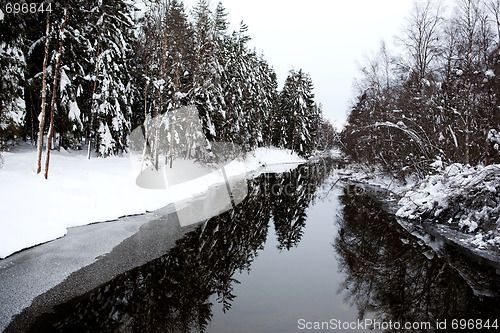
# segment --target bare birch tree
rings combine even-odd
[[[45,50],[43,64],[42,84],[41,97],[41,104],[40,121],[39,128],[37,150],[38,148],[38,163],[37,174],[41,173],[41,164],[43,145],[43,134],[45,122],[46,97],[46,73],[48,57],[49,52],[50,32],[50,20],[49,11],[47,11],[46,27]]]
[[[52,146],[52,141],[54,133],[54,120],[55,106],[57,91],[57,84],[60,64],[60,60],[63,48],[64,34],[64,30],[67,22],[68,12],[68,4],[66,3],[64,18],[63,22],[60,29],[59,42],[59,47],[58,52],[56,55],[56,62],[54,72],[54,77],[52,93],[51,101],[50,118],[50,123],[48,136],[47,147],[47,153],[45,167],[45,177],[47,180],[48,176],[50,158],[50,154]]]
[[[422,80],[428,76],[431,69],[432,64],[441,53],[441,49],[439,39],[439,33],[440,25],[442,21],[440,5],[431,0],[427,0],[423,3],[415,3],[408,25],[406,29],[404,38],[402,40],[411,57],[413,71],[416,76],[416,80],[420,89],[422,86]]]

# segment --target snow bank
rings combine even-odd
[[[343,176],[351,180],[387,189],[399,197],[396,207],[396,216],[403,219],[433,222],[461,234],[459,241],[472,248],[500,250],[500,164],[473,167],[456,164],[446,166],[440,159],[431,164],[435,174],[429,176],[424,179],[410,178],[403,181],[389,175],[377,166],[352,164],[344,171]]]
[[[438,170],[437,174],[428,176],[417,188],[406,192],[399,202],[400,208],[395,215],[412,220],[424,219],[446,224],[450,227],[466,233],[474,233],[475,237],[471,239],[470,244],[482,249],[491,245],[500,249],[500,165],[495,165],[472,167],[459,164],[453,164],[443,169],[442,165],[434,165]]]
[[[114,220],[122,216],[139,214],[158,209],[172,203],[187,199],[207,190],[211,186],[224,181],[220,175],[211,173],[185,183],[176,184],[168,189],[148,190],[136,186],[137,171],[129,157],[111,157],[104,159],[98,158],[87,160],[84,154],[64,152],[52,152],[50,170],[48,181],[35,173],[36,150],[32,147],[20,149],[13,153],[3,152],[4,166],[0,171],[0,230],[0,259],[15,252],[65,235],[69,227],[85,225],[96,222]],[[262,172],[268,172],[274,168],[288,164],[287,169],[305,161],[291,151],[272,148],[260,148],[246,156],[243,161],[233,161],[224,168],[228,177],[249,174],[256,175]],[[177,168],[186,167],[181,162]]]
[[[414,187],[418,179],[415,177],[409,177],[403,181],[388,174],[381,166],[350,163],[343,172],[343,176],[353,181],[363,183],[374,186],[377,186],[388,190],[397,195],[401,196],[413,187]]]
[[[293,151],[274,148],[259,148],[253,152],[247,155],[245,159],[245,166],[248,171],[256,170],[261,167],[284,164],[289,164],[304,163],[304,160],[295,153],[291,152]]]

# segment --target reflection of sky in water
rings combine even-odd
[[[332,246],[337,230],[335,220],[340,208],[338,197],[341,190],[336,187],[325,200],[317,202],[306,210],[307,220],[304,235],[297,247],[289,251],[277,249],[278,243],[272,222],[264,249],[252,264],[250,274],[246,272],[233,276],[242,283],[236,284],[234,290],[236,298],[231,309],[224,314],[213,297],[214,315],[206,332],[225,332],[229,331],[248,332],[264,332],[278,329],[288,331],[297,329],[297,321],[302,318],[308,321],[328,321],[333,318],[345,321],[355,321],[357,317],[357,309],[343,304],[343,295],[337,293],[340,284],[345,278],[344,274],[338,272],[335,253]]]

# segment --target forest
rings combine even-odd
[[[351,161],[381,166],[388,173],[401,180],[410,175],[426,176],[436,163],[447,165],[454,163],[473,166],[500,163],[500,0],[459,0],[446,3],[428,0],[415,3],[402,32],[396,38],[396,43],[403,52],[393,55],[385,43],[381,43],[380,50],[367,57],[360,67],[361,75],[355,84],[356,94],[342,136],[343,149]]]
[[[22,141],[38,144],[39,153],[46,144],[48,150],[58,148],[87,151],[102,157],[128,153],[131,132],[154,119],[169,119],[168,134],[160,144],[171,147],[186,130],[175,126],[175,111],[182,106],[196,105],[203,132],[193,135],[204,139],[206,144],[188,148],[198,159],[210,155],[211,142],[228,142],[238,145],[245,153],[261,145],[288,148],[307,158],[316,150],[332,147],[335,134],[332,125],[323,118],[321,107],[315,103],[311,77],[301,69],[290,71],[282,89],[278,90],[277,77],[271,65],[259,54],[248,46],[248,28],[242,21],[237,31],[230,32],[226,11],[222,3],[212,4],[207,0],[200,0],[189,14],[181,0],[148,0],[138,1],[114,0],[69,0],[65,1],[45,1],[35,11],[20,0],[17,15],[12,6],[0,16],[0,151]],[[182,152],[169,149],[172,159]],[[8,2],[1,0],[1,8],[6,10]]]

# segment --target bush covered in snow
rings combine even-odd
[[[432,220],[439,223],[445,223],[466,233],[475,233],[481,236],[481,239],[490,244],[496,244],[500,246],[500,164],[495,164],[484,167],[480,166],[472,167],[459,164],[453,164],[443,169],[440,164],[434,167],[441,169],[438,173],[427,177],[418,188],[408,191],[399,202],[400,208],[397,212],[397,216],[410,219],[419,219]]]

